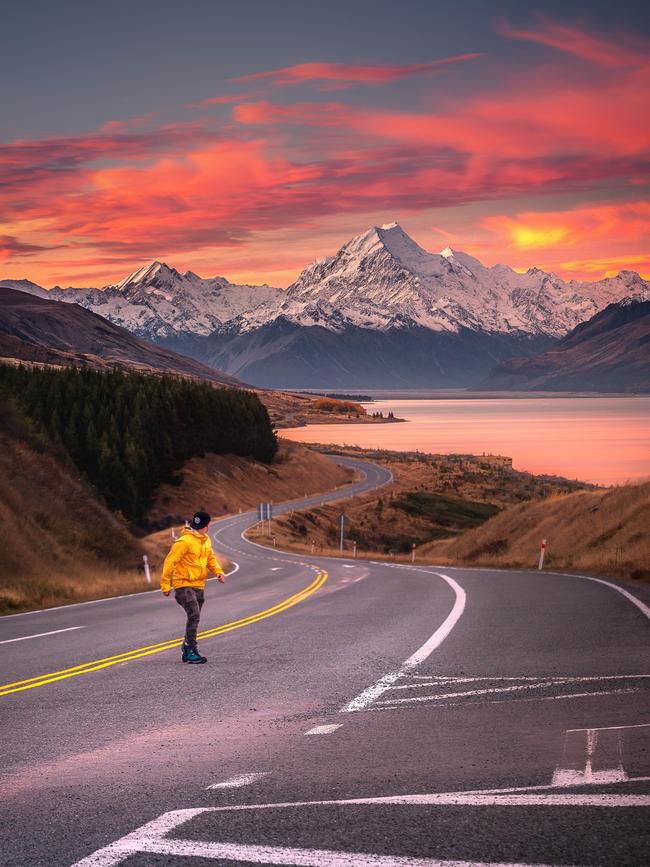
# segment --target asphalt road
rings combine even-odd
[[[247,543],[240,534],[256,517],[249,513],[214,524],[215,544],[239,565],[225,586],[210,581],[201,626],[206,666],[183,666],[178,647],[184,612],[158,591],[4,618],[0,622],[2,769],[1,865],[94,866],[281,864],[321,867],[432,867],[436,865],[641,865],[650,862],[650,629],[647,590],[569,575],[404,566],[283,554]],[[348,460],[366,470],[366,479],[343,491],[285,505],[289,508],[341,497],[386,484],[389,475],[379,466]]]

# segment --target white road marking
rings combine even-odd
[[[457,683],[486,681],[491,682],[499,681],[536,682],[552,679],[554,683],[582,682],[627,679],[645,679],[650,678],[650,674],[631,674],[625,675],[579,676],[557,676],[549,675],[542,677],[511,677],[492,676],[470,677],[447,677],[443,676],[437,677],[421,675],[411,675],[412,679],[418,678],[418,683],[399,685],[392,689],[401,689],[420,688],[430,686],[450,686]]]
[[[650,727],[650,723],[642,723],[644,724],[624,725],[616,726],[600,727],[593,729],[570,729],[566,732],[581,732],[593,730],[594,731],[602,731],[617,730],[626,729],[643,728]]]
[[[377,855],[366,853],[225,843],[178,839],[165,836],[183,824],[201,814],[231,810],[275,808],[287,806],[303,806],[298,803],[292,804],[249,805],[220,808],[202,808],[178,810],[166,813],[124,837],[75,863],[72,867],[114,867],[138,853],[158,854],[176,857],[201,857],[207,859],[249,862],[259,864],[290,865],[294,867],[348,867],[352,864],[356,867],[547,867],[549,865],[495,862],[454,861],[393,855]],[[306,804],[356,803],[355,802],[302,802]]]
[[[619,679],[636,679],[649,677],[648,675],[617,676],[610,678],[600,678],[596,677],[555,679],[533,683],[528,682],[521,684],[504,687],[499,687],[451,692],[420,696],[414,696],[403,698],[390,698],[376,703],[382,705],[395,704],[418,703],[432,701],[439,701],[452,698],[466,697],[491,694],[541,689],[568,685],[573,682],[586,682]],[[434,684],[412,684],[411,688],[421,686],[430,686]],[[391,690],[409,688],[408,686],[393,686]],[[443,684],[435,684],[446,687],[454,686],[448,682]],[[561,698],[561,694],[552,698]],[[606,694],[602,692],[594,694]]]
[[[463,613],[466,602],[466,594],[462,587],[453,579],[442,573],[418,569],[412,571],[419,571],[435,575],[443,579],[455,593],[455,601],[451,611],[443,623],[418,650],[407,659],[398,670],[387,674],[342,708],[340,712],[351,712],[363,710],[383,693],[392,687],[397,680],[422,663],[447,637]]]
[[[269,571],[274,571],[272,572],[279,571],[280,571],[282,567],[271,567]]]
[[[0,641],[0,644],[5,644],[15,642],[62,633],[86,628],[82,626],[76,626],[63,629],[56,630],[38,634],[36,634]]]
[[[650,620],[650,607],[625,589],[611,582],[595,577],[583,575],[577,575],[569,573],[547,573],[562,575],[568,577],[577,577],[581,578],[602,584],[620,593],[624,596],[644,614],[646,618]]]
[[[626,689],[592,692],[583,692],[564,694],[549,696],[538,696],[522,698],[515,696],[511,698],[503,699],[496,699],[490,702],[491,703],[533,702],[538,701],[554,701],[585,697],[598,698],[603,696],[628,694],[639,691],[633,688]],[[377,702],[379,706],[366,708],[369,711],[381,711],[400,710],[402,706],[394,702]],[[446,707],[453,707],[466,706],[481,703],[470,701],[458,701],[451,702]]]
[[[257,773],[252,773],[235,776],[224,781],[207,786],[205,790],[232,788],[237,788],[249,785],[268,775],[271,772],[255,772]]]
[[[343,564],[343,568],[355,568],[354,565],[350,564]]]
[[[342,727],[342,724],[326,724],[317,726],[305,732],[305,735],[310,735],[329,734]]]
[[[140,596],[145,596],[152,593],[160,593],[160,587],[149,590],[144,590],[112,597],[103,597],[99,599],[89,600],[41,609],[8,615],[1,615],[0,620],[39,614],[71,609],[77,607]],[[238,563],[231,561],[234,568],[224,574],[226,577],[230,577],[236,573],[240,568]],[[217,580],[216,577],[207,579],[209,581]]]

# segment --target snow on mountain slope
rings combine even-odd
[[[563,281],[555,275],[533,267],[521,275],[502,263],[488,268],[471,255],[447,247],[439,255],[425,251],[395,222],[371,229],[345,243],[334,256],[323,258],[309,265],[286,291],[267,286],[233,285],[223,277],[201,278],[189,270],[182,274],[158,260],[138,270],[119,282],[100,289],[53,289],[48,293],[29,281],[5,281],[5,285],[60,300],[77,303],[138,334],[153,340],[189,335],[206,336],[217,332],[229,336],[253,332],[281,319],[298,326],[320,326],[335,334],[353,328],[383,331],[416,327],[453,334],[465,329],[499,335],[524,335],[560,338],[610,304],[626,296],[650,300],[650,284],[634,272],[623,271],[615,277],[593,282]]]
[[[394,222],[371,230],[350,240],[334,256],[319,260],[308,266],[288,289],[284,301],[275,309],[264,307],[240,317],[237,324],[241,331],[252,330],[279,316],[302,325],[321,325],[335,331],[356,327],[384,330],[417,325],[436,331],[458,332],[462,328],[498,333],[528,333],[560,337],[610,303],[626,295],[650,299],[650,285],[632,272],[622,272],[616,277],[592,283],[567,282],[535,268],[522,275],[504,265],[486,267],[470,255],[447,248],[437,255],[425,251]]]
[[[49,292],[27,281],[2,281],[4,285],[54,300],[76,303],[137,334],[152,339],[163,338],[185,333],[200,335],[211,334],[242,313],[253,311],[262,304],[271,304],[285,293],[271,286],[234,285],[222,277],[203,279],[189,270],[183,274],[161,262],[156,261],[136,271],[121,281],[102,288],[77,289],[56,287]]]

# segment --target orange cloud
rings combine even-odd
[[[472,203],[546,196],[555,193],[619,198],[639,196],[650,175],[650,125],[647,120],[650,65],[626,48],[567,28],[544,24],[536,31],[508,31],[512,38],[533,40],[562,52],[551,63],[537,61],[490,90],[487,76],[478,94],[439,94],[428,110],[352,105],[342,99],[284,104],[235,93],[209,98],[196,106],[233,105],[232,120],[219,124],[208,116],[192,123],[158,124],[153,116],[109,122],[93,134],[0,144],[0,230],[13,241],[5,243],[3,256],[16,268],[28,257],[60,275],[64,267],[88,273],[106,267],[114,277],[119,263],[172,256],[191,259],[227,255],[244,271],[262,248],[261,263],[273,260],[273,248],[263,240],[285,230],[284,245],[310,228],[311,250],[319,246],[317,227],[330,217],[362,229],[368,219],[422,214],[423,223],[446,222],[434,209],[464,206],[468,213],[463,234],[454,228],[460,246],[482,243],[481,231],[495,242],[484,248],[498,262],[506,250],[544,253],[546,265],[561,268],[571,248],[571,262],[593,262],[607,254],[618,258],[644,255],[649,217],[643,203],[593,205],[549,212],[523,205],[514,216],[498,205],[475,232]],[[301,64],[244,77],[248,79],[330,82],[331,86],[394,80],[433,71],[429,64],[398,67],[336,64]],[[305,264],[313,255],[305,246],[295,258]]]
[[[278,86],[284,86],[317,81],[335,82],[348,85],[357,84],[373,85],[384,84],[410,77],[430,74],[448,65],[479,58],[483,55],[479,53],[466,53],[438,59],[423,63],[406,65],[366,65],[319,62],[304,63],[272,70],[258,72],[237,77],[234,81],[240,83],[262,80],[267,80]]]
[[[616,244],[650,240],[650,201],[640,201],[621,204],[592,206],[556,212],[524,212],[513,217],[505,216],[491,216],[482,220],[483,227],[499,236],[505,246],[520,249],[543,249],[555,248],[560,242],[564,248],[604,239]]]
[[[639,51],[637,46],[622,44],[618,41],[606,40],[573,27],[555,24],[538,14],[539,30],[524,30],[513,27],[503,18],[497,25],[497,31],[508,38],[532,42],[556,49],[564,53],[573,55],[581,59],[600,66],[614,68],[638,65],[647,67],[649,61],[647,47],[645,51]]]

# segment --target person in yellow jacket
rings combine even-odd
[[[218,576],[219,583],[225,583],[224,573],[213,551],[208,531],[211,519],[207,512],[201,511],[195,513],[189,524],[174,543],[164,562],[161,580],[161,590],[165,596],[169,596],[173,586],[177,603],[183,607],[187,616],[185,639],[182,649],[182,662],[197,664],[208,662],[206,657],[199,655],[197,647],[197,631],[202,607],[204,603],[204,589],[208,571]]]

